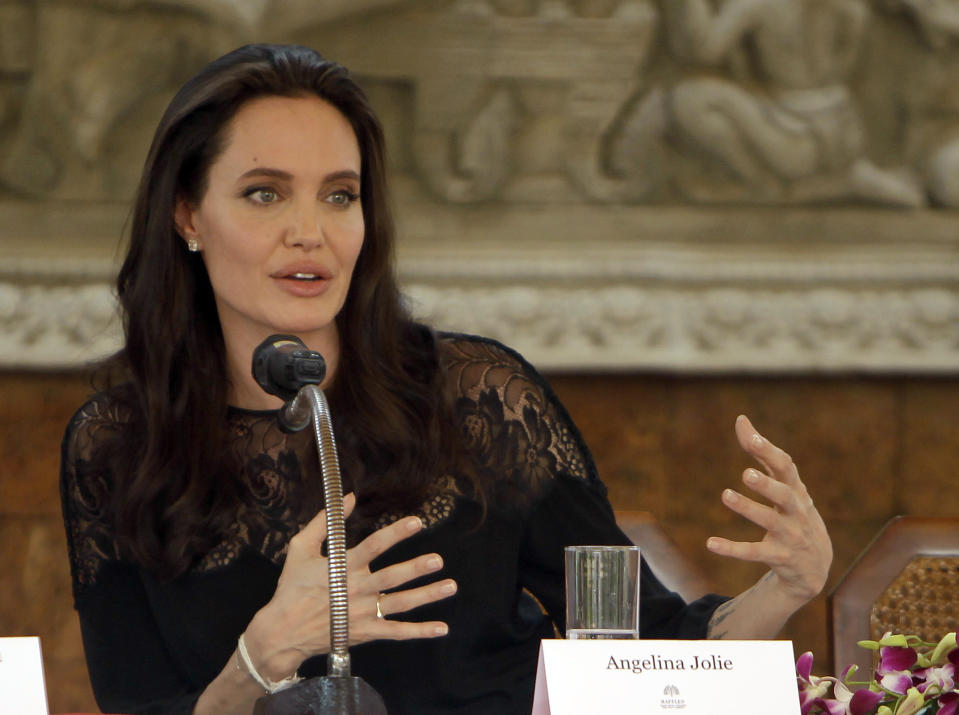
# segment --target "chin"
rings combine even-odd
[[[335,317],[325,320],[317,320],[316,314],[298,320],[287,317],[287,319],[282,321],[277,321],[273,323],[273,332],[278,333],[293,334],[303,338],[308,344],[309,340],[309,336],[314,335],[322,334],[336,329]]]

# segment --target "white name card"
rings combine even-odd
[[[48,715],[48,712],[39,637],[2,637],[0,641],[0,702],[2,702],[2,712],[20,715]]]
[[[799,715],[800,710],[793,650],[791,641],[653,640],[543,640],[541,644],[532,715],[580,715],[624,713],[702,715]]]

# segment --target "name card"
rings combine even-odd
[[[0,700],[4,713],[15,713],[19,715],[48,715],[48,712],[39,637],[2,637],[0,641]]]
[[[543,640],[541,644],[532,715],[582,715],[596,713],[681,713],[689,715],[800,715],[800,710],[793,650],[791,641],[652,640]]]

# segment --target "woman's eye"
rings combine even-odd
[[[279,197],[276,191],[266,188],[254,188],[246,192],[245,196],[258,203],[266,204],[270,204],[276,201]]]
[[[358,199],[358,195],[345,190],[339,190],[331,193],[327,200],[334,205],[343,206],[348,206]]]

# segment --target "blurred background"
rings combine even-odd
[[[704,550],[708,535],[758,539],[759,532],[721,507],[719,496],[749,465],[734,442],[733,419],[742,412],[795,459],[832,533],[836,555],[827,592],[794,617],[783,635],[817,656],[817,673],[830,669],[826,595],[881,526],[895,514],[955,515],[959,506],[953,475],[959,455],[959,81],[959,0],[795,0],[790,3],[717,0],[0,0],[0,635],[41,635],[51,711],[94,710],[73,608],[58,492],[59,443],[66,421],[90,392],[84,368],[119,345],[112,287],[131,199],[153,128],[175,89],[208,61],[247,41],[294,42],[309,45],[353,69],[383,120],[389,141],[401,280],[417,315],[437,326],[496,337],[521,352],[545,373],[587,439],[616,508],[650,511],[687,560],[722,593],[738,593],[762,573],[757,567],[723,560]]]

